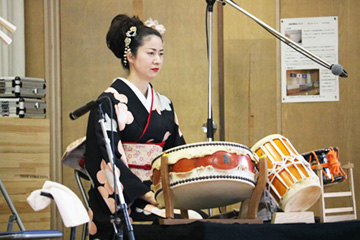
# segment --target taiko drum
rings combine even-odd
[[[282,135],[274,134],[266,137],[257,142],[251,149],[258,158],[266,154],[268,171],[268,181],[266,189],[274,202],[285,212],[289,212],[304,211],[311,207],[317,200],[320,197],[321,189],[318,177],[311,169],[310,165],[305,160],[296,150],[289,140]]]
[[[228,142],[202,142],[175,147],[165,151],[168,157],[168,164],[170,187],[173,194],[173,203],[175,208],[184,209],[204,209],[224,206],[239,202],[250,197],[256,184],[256,176],[255,159],[254,155],[248,147],[240,144]],[[160,206],[165,206],[161,178],[161,155],[154,159],[152,163],[152,174],[151,179],[153,183],[152,189],[155,193],[155,197]]]

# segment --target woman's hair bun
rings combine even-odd
[[[106,36],[106,42],[108,47],[114,54],[118,58],[122,60],[121,62],[124,68],[129,69],[128,65],[124,63],[125,43],[126,34],[130,29],[131,27],[135,26],[137,30],[135,35],[131,38],[131,42],[129,46],[133,55],[136,56],[137,50],[143,43],[143,38],[149,35],[156,35],[162,39],[161,34],[156,30],[152,28],[145,26],[143,22],[136,16],[130,17],[124,14],[120,14],[115,16],[111,22],[108,32]]]
[[[137,17],[135,16],[131,18],[128,16],[124,14],[120,14],[113,18],[113,19],[110,25],[110,27],[106,36],[106,40],[108,48],[114,53],[116,57],[121,58],[123,54],[125,46],[124,45],[124,41],[126,37],[126,32],[133,26],[139,27],[144,25],[142,21]]]

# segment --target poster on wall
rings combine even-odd
[[[339,81],[338,76],[333,75],[331,71],[299,53],[285,44],[281,44],[281,88],[282,102],[312,102],[339,101]],[[298,18],[285,19],[281,19],[281,33],[296,43],[325,61],[332,64],[338,63],[338,18],[333,16],[331,17]]]

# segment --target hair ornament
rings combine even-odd
[[[152,28],[158,31],[161,35],[164,34],[166,30],[164,26],[160,24],[159,24],[157,20],[152,20],[152,18],[150,18],[144,22],[145,26]]]
[[[128,31],[126,33],[126,37],[124,41],[125,43],[124,55],[123,62],[126,66],[127,64],[127,58],[126,53],[129,51],[131,51],[130,47],[129,47],[131,42],[131,38],[136,36],[137,32],[136,34],[137,29],[136,26],[131,26],[133,27],[130,27]]]

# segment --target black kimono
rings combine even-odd
[[[121,186],[126,203],[132,206],[130,216],[134,221],[151,219],[151,216],[142,214],[134,210],[133,206],[142,207],[148,203],[138,198],[149,191],[151,183],[147,178],[150,172],[149,168],[153,155],[145,153],[140,159],[146,163],[135,162],[135,164],[130,164],[128,158],[138,154],[125,155],[124,147],[135,143],[143,145],[148,149],[154,147],[156,153],[185,143],[179,128],[177,118],[170,100],[166,97],[154,91],[149,83],[147,99],[131,82],[119,78],[114,80],[111,86],[101,94],[99,98],[105,99],[101,105],[105,120],[105,127],[113,150],[117,173],[120,177]],[[86,140],[85,167],[91,179],[92,185],[89,191],[89,214],[91,219],[89,232],[92,239],[109,239],[114,233],[113,227],[110,223],[110,216],[115,212],[114,189],[112,169],[103,139],[103,135],[99,121],[99,109],[93,109],[89,116]],[[139,177],[133,173],[138,169],[147,174]]]

